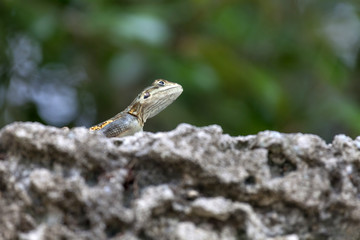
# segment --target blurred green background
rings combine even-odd
[[[36,121],[55,126],[90,126],[111,117],[126,107],[141,90],[152,83],[154,79],[161,78],[180,83],[185,90],[178,100],[157,116],[147,121],[144,131],[168,131],[183,122],[199,126],[218,124],[222,126],[225,132],[234,135],[254,134],[263,130],[275,130],[283,132],[301,132],[317,134],[329,141],[337,134],[344,133],[354,138],[360,134],[360,2],[356,0],[351,1],[315,0],[257,0],[179,0],[169,1],[59,0],[45,1],[1,0],[0,5],[0,127],[15,121]]]

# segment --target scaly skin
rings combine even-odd
[[[107,137],[121,137],[130,135],[143,130],[143,126],[147,119],[155,116],[179,97],[183,90],[181,85],[161,79],[159,79],[154,81],[152,85],[141,92],[126,109],[119,113],[115,116],[101,123],[90,128],[90,131],[100,131]]]

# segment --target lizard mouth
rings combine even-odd
[[[175,95],[173,100],[174,100],[178,97],[180,96],[183,91],[183,89],[181,85],[179,85],[175,86],[177,85],[173,86],[170,88],[168,90],[170,94]]]

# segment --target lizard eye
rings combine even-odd
[[[165,82],[161,80],[158,82],[158,85],[163,86],[165,85]]]
[[[149,97],[150,97],[150,93],[148,92],[145,93],[143,98],[146,99]]]

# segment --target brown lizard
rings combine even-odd
[[[161,79],[159,79],[154,81],[152,85],[142,91],[127,108],[110,119],[105,121],[90,128],[90,131],[100,131],[107,137],[119,137],[131,135],[143,130],[143,126],[147,119],[155,116],[169,105],[176,99],[179,97],[183,90],[182,86],[176,83],[171,82]]]

